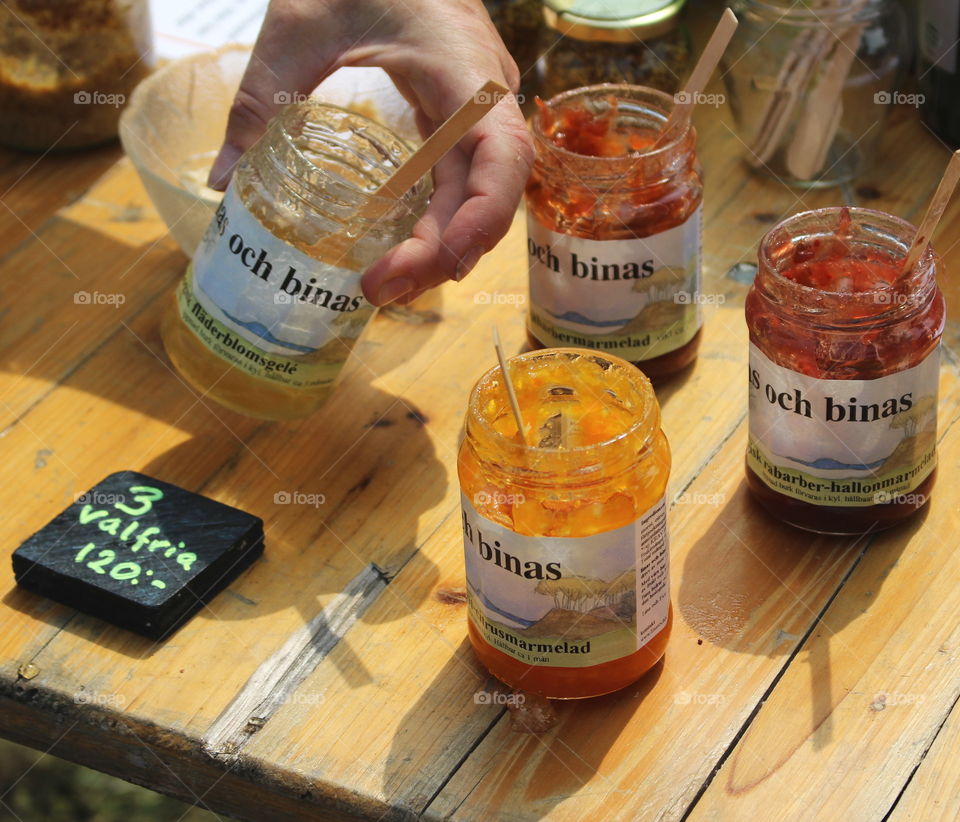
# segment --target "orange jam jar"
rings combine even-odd
[[[663,656],[672,623],[665,493],[670,467],[670,449],[660,426],[660,410],[649,380],[624,360],[610,355],[571,349],[551,349],[526,353],[510,360],[508,366],[525,426],[527,444],[520,441],[499,367],[484,374],[471,393],[458,460],[468,601],[468,634],[478,657],[491,673],[511,687],[555,698],[585,698],[615,691],[637,680]]]
[[[935,280],[935,256],[929,246],[911,271],[899,276],[916,229],[901,219],[876,211],[857,208],[827,208],[794,215],[773,228],[760,242],[758,274],[746,300],[746,318],[750,336],[748,484],[753,494],[771,513],[790,524],[819,533],[854,534],[890,527],[913,515],[928,499],[936,474],[937,408],[939,372],[939,345],[945,322],[945,302]]]
[[[541,103],[532,123],[537,158],[526,189],[530,298],[527,333],[532,347],[573,345],[614,353],[640,367],[654,382],[669,377],[692,362],[699,346],[701,323],[700,301],[702,176],[696,153],[696,132],[689,127],[655,150],[653,145],[673,106],[673,98],[662,92],[639,86],[606,84],[576,89]]]

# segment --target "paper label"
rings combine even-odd
[[[262,225],[243,204],[231,183],[177,292],[182,320],[218,356],[256,377],[296,387],[317,387],[331,384],[374,310],[361,294],[359,272],[322,263],[283,242]]]
[[[528,243],[530,295],[529,331],[546,346],[580,346],[606,351],[635,362],[650,359],[680,348],[691,340],[701,326],[700,261],[702,211],[700,207],[682,224],[646,238],[596,241],[553,232],[528,212]]]
[[[661,501],[629,526],[582,538],[522,536],[480,515],[462,494],[462,516],[469,616],[484,639],[497,649],[529,665],[556,667],[586,667],[622,658],[638,651],[666,626],[669,612],[669,563],[665,500]]]
[[[835,380],[810,377],[775,364],[751,342],[749,373],[749,430],[748,465],[774,491],[813,504],[829,506],[866,506],[896,501],[919,486],[936,466],[937,403],[939,370],[939,347],[915,367],[873,380]]]

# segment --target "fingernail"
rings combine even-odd
[[[383,283],[377,293],[377,304],[382,306],[392,302],[415,289],[415,284],[410,280],[404,277],[396,277]]]
[[[207,185],[216,190],[224,190],[234,167],[242,154],[240,150],[229,144],[224,144],[213,164],[208,177]]]
[[[481,246],[474,246],[467,251],[462,257],[458,263],[454,279],[458,282],[465,278],[471,272],[485,252],[485,249]]]

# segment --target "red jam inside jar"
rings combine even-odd
[[[567,92],[539,105],[532,124],[538,155],[526,190],[531,296],[527,338],[532,347],[575,345],[615,353],[642,369],[655,383],[673,375],[694,361],[700,340],[700,208],[702,201],[702,180],[696,154],[696,134],[692,128],[658,148],[653,147],[672,106],[672,98],[660,92],[636,86],[599,85]]]
[[[769,512],[795,526],[822,533],[863,533],[896,525],[916,512],[927,501],[936,477],[936,408],[939,344],[945,321],[944,301],[935,281],[935,258],[929,248],[912,270],[901,277],[906,251],[915,233],[913,226],[886,214],[865,209],[832,208],[798,214],[779,224],[761,241],[758,276],[746,299],[746,316],[750,337],[750,441],[747,458],[747,480],[752,493]]]

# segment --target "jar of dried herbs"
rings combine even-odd
[[[79,148],[108,142],[116,137],[119,115],[133,88],[152,67],[152,38],[148,0],[7,0],[0,4],[0,144],[15,148],[39,151]]]
[[[677,91],[686,72],[690,54],[690,38],[678,15],[685,0],[623,0],[613,3],[603,0],[544,0],[543,11],[547,27],[543,51],[543,94],[547,99],[565,90],[609,82],[648,86],[671,94]]]

